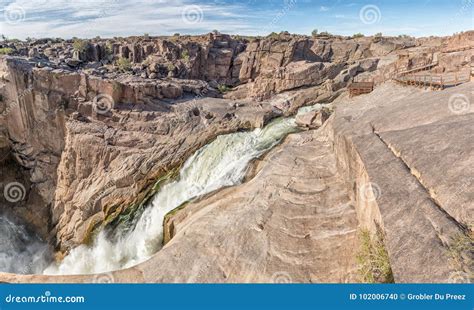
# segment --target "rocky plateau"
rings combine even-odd
[[[78,245],[90,243],[97,231],[114,223],[118,217],[143,207],[157,189],[157,182],[174,179],[186,160],[220,135],[265,127],[273,119],[295,115],[299,108],[320,103],[327,104],[325,109],[296,116],[299,132],[291,134],[270,151],[253,162],[242,184],[221,189],[193,200],[165,216],[165,246],[144,263],[108,274],[117,282],[274,282],[283,277],[286,282],[367,282],[361,274],[361,231],[367,231],[374,239],[381,236],[393,282],[471,282],[473,278],[474,164],[474,102],[472,81],[441,90],[402,85],[393,80],[403,72],[432,64],[430,74],[452,74],[473,69],[474,30],[445,38],[306,36],[283,33],[254,38],[213,33],[201,36],[139,37],[79,40],[48,39],[0,42],[0,49],[9,54],[0,56],[0,189],[3,194],[8,184],[18,182],[25,190],[20,200],[13,201],[0,194],[0,212],[16,217],[51,246],[58,262]],[[0,273],[1,282],[94,282],[99,275],[68,275],[58,276]],[[355,97],[349,96],[348,86],[357,81],[373,81],[374,92]]]

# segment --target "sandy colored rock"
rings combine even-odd
[[[188,206],[169,220],[169,243],[148,261],[133,268],[112,273],[116,282],[269,282],[282,275],[294,282],[332,282],[355,281],[355,236],[357,228],[382,229],[396,282],[440,282],[471,281],[472,261],[467,253],[460,253],[462,260],[456,264],[450,259],[451,247],[458,237],[472,234],[473,212],[473,127],[472,82],[437,92],[396,85],[388,82],[401,67],[409,69],[426,62],[439,61],[434,71],[449,72],[470,67],[469,50],[451,51],[472,42],[472,31],[449,38],[365,38],[323,37],[313,38],[285,34],[252,40],[217,34],[194,37],[110,41],[113,55],[103,56],[104,41],[92,40],[83,54],[73,52],[70,40],[38,40],[25,50],[20,43],[10,43],[16,56],[0,58],[0,91],[2,95],[0,123],[0,148],[3,182],[19,181],[25,186],[25,199],[17,205],[0,199],[0,207],[22,218],[59,250],[67,250],[87,240],[92,230],[148,197],[156,180],[177,168],[194,152],[220,134],[263,126],[273,117],[293,115],[301,105],[335,101],[335,113],[323,128],[293,135],[257,164],[255,176],[241,186],[220,191]],[[92,282],[94,276],[54,277],[1,274],[2,281]],[[356,77],[374,80],[377,87],[373,93],[350,99],[344,89]],[[307,127],[318,127],[326,120],[323,114],[300,116],[298,122]],[[129,72],[121,73],[111,63],[119,57],[129,58],[133,65]],[[69,65],[60,59],[80,60]],[[452,104],[461,97],[465,104]]]

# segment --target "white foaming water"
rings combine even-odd
[[[163,223],[165,215],[189,200],[211,192],[224,187],[236,185],[242,182],[250,162],[264,153],[280,142],[286,135],[297,130],[294,118],[281,118],[272,122],[263,129],[257,129],[251,132],[242,132],[219,136],[216,140],[197,151],[183,166],[178,179],[165,185],[155,194],[150,203],[141,215],[132,229],[112,239],[107,238],[107,232],[101,231],[95,239],[92,246],[82,245],[72,250],[68,256],[59,264],[54,263],[45,270],[43,274],[85,274],[107,272],[133,266],[146,260],[161,248],[163,236]],[[307,108],[300,112],[307,112]]]
[[[50,260],[49,254],[51,253],[51,249],[36,236],[30,232],[22,225],[13,221],[12,219],[4,215],[0,215],[0,271],[21,274],[29,274],[40,273],[48,264]]]

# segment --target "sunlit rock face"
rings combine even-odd
[[[439,62],[434,71],[447,73],[469,67],[470,51],[442,52],[439,42],[452,49],[472,41],[472,34],[468,32],[462,36],[417,40],[410,38],[380,38],[310,37],[285,34],[256,39],[215,34],[196,37],[105,39],[90,40],[81,54],[74,51],[74,42],[65,40],[39,40],[30,44],[19,42],[7,43],[14,51],[12,55],[0,57],[0,164],[2,168],[2,191],[11,183],[21,183],[19,200],[0,197],[0,211],[7,210],[48,243],[54,246],[59,260],[80,244],[89,244],[106,225],[119,223],[119,216],[140,207],[155,194],[157,179],[177,177],[181,167],[198,151],[221,135],[263,127],[276,117],[294,115],[300,106],[336,100],[334,120],[336,131],[324,130],[323,138],[335,144],[322,147],[321,159],[332,169],[335,162],[339,171],[330,170],[338,181],[350,183],[353,178],[345,169],[352,169],[345,157],[355,155],[341,146],[352,147],[345,135],[355,140],[368,106],[374,108],[383,103],[401,102],[414,91],[414,98],[410,102],[416,103],[420,90],[389,88],[394,90],[361,97],[362,103],[346,114],[337,111],[337,105],[350,102],[345,95],[346,87],[354,77],[375,80],[376,86],[383,85],[401,67],[409,69],[423,63]],[[451,197],[447,193],[451,188],[439,180],[440,175],[425,167],[413,153],[413,147],[420,141],[406,139],[395,130],[376,125],[397,114],[399,123],[408,122],[415,128],[400,128],[418,135],[430,136],[423,141],[443,140],[443,126],[423,131],[433,113],[445,112],[445,124],[456,119],[456,135],[465,128],[469,111],[451,115],[448,108],[441,103],[421,114],[415,109],[405,112],[406,106],[386,107],[366,121],[381,131],[380,138],[410,165],[421,166],[421,183],[435,192],[434,199],[464,230],[469,229],[472,217],[468,202],[469,178],[461,184],[461,193]],[[262,274],[265,263],[249,273],[244,272],[248,265],[233,266],[202,277],[209,261],[205,260],[194,276],[151,272],[154,263],[140,265],[148,281],[170,280],[175,276],[176,281],[215,281],[220,273],[237,282],[246,280],[231,271],[240,270],[252,281],[267,281],[271,274]],[[160,264],[169,257],[162,253],[179,253],[185,249],[192,253],[192,243],[186,243],[179,231],[183,227],[195,232],[198,226],[209,231],[205,238],[218,233],[223,225],[201,218],[179,228],[179,212],[168,228],[170,242],[156,257]],[[342,276],[328,276],[321,267],[295,271],[294,280],[303,282],[321,279],[344,281],[353,279],[353,263],[348,256],[347,271],[337,270]],[[293,169],[324,175],[325,167],[314,171],[306,167],[320,161],[292,149],[281,159],[296,160],[295,167],[286,162],[280,169]],[[329,204],[334,195],[349,196],[357,214],[357,220],[370,226],[367,219],[383,221],[383,213],[366,215],[353,198],[354,184],[347,184],[347,188],[337,193],[321,191],[329,195],[323,205]],[[313,131],[323,124],[329,114],[309,114],[298,119],[299,126]],[[301,236],[308,226],[276,221],[284,230],[283,235],[268,235],[277,244],[288,245],[285,234],[291,235],[292,224]],[[296,196],[281,194],[285,201],[305,201],[305,187],[288,174],[277,180],[302,187]],[[412,261],[410,257],[398,256],[398,239],[388,238],[388,247],[398,265]],[[302,241],[302,247],[326,246],[331,234],[316,234],[324,243]],[[122,262],[115,264],[91,268],[88,272],[117,269],[131,265]],[[260,180],[248,195],[265,192],[268,181]],[[302,146],[320,139],[310,134],[298,134]],[[441,266],[431,279],[444,280],[449,268]],[[341,207],[341,222],[346,221],[353,209]],[[158,241],[147,254],[133,261],[138,263],[161,247]],[[229,252],[241,245],[242,232],[241,239],[227,243]],[[402,281],[425,281],[408,277],[395,267]],[[418,100],[433,102],[440,96],[432,93]],[[449,167],[452,154],[436,161]],[[257,244],[249,250],[248,262],[254,253],[263,249]],[[453,172],[446,174],[455,185],[459,176]],[[343,229],[339,227],[333,231],[344,242]],[[332,248],[324,259],[337,257],[337,251]],[[115,64],[120,58],[129,60],[121,67]],[[19,248],[28,249],[27,242],[19,240]],[[443,237],[447,245],[454,228]],[[348,227],[346,242],[355,235]],[[279,185],[269,191],[280,196]],[[397,232],[397,228],[382,225],[388,231]],[[272,260],[285,251],[283,246],[281,252],[275,251]],[[466,150],[456,148],[460,154],[471,154]],[[217,244],[225,244],[227,239],[222,237]],[[6,270],[13,270],[10,263],[5,263]],[[185,270],[178,262],[172,267]],[[273,262],[276,269],[285,265]],[[347,120],[351,126],[339,126]],[[217,250],[212,255],[225,255]],[[31,267],[26,273],[38,271]],[[403,53],[409,54],[408,58],[399,56]]]

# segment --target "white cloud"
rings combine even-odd
[[[153,35],[161,35],[172,34],[176,32],[191,33],[205,33],[215,29],[225,32],[239,32],[243,34],[258,33],[258,29],[254,29],[247,18],[249,13],[245,7],[237,4],[222,4],[217,5],[201,4],[196,9],[196,3],[192,0],[63,0],[17,0],[10,3],[0,10],[0,32],[8,37],[20,38],[31,37],[72,37],[117,36],[140,35],[147,32]]]
[[[329,7],[323,6],[321,6],[320,9],[321,12],[324,12],[329,11]]]

